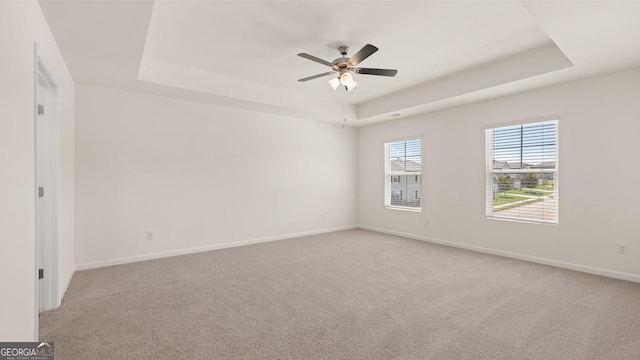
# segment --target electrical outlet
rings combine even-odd
[[[629,254],[629,250],[628,245],[629,244],[619,243],[617,245],[617,253],[623,255],[627,255]]]
[[[149,240],[154,240],[154,235],[153,231],[147,231],[146,234],[146,239]]]

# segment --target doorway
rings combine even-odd
[[[36,235],[36,293],[37,313],[55,308],[60,305],[60,299],[58,291],[59,239],[59,193],[60,159],[59,88],[57,84],[38,51],[36,45],[35,52],[36,65],[35,70],[35,161],[36,209],[35,213]]]

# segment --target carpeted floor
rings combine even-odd
[[[40,336],[42,341],[55,341],[56,360],[79,359],[503,359],[640,359],[640,284],[622,281],[406,239],[363,230],[350,230],[294,239],[76,272],[61,308],[40,315]]]

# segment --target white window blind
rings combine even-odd
[[[422,152],[421,139],[410,140],[385,143],[385,207],[419,211],[421,208],[421,177],[422,161],[421,156]]]
[[[557,121],[548,121],[521,125],[486,129],[486,217],[520,220],[558,224],[558,172],[557,149]]]

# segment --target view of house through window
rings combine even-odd
[[[385,143],[385,206],[393,208],[393,207],[420,210],[421,204],[421,139]]]
[[[558,175],[557,152],[557,120],[521,125],[486,129],[487,179],[487,201],[486,212],[488,217],[517,219],[530,221],[558,223]]]

